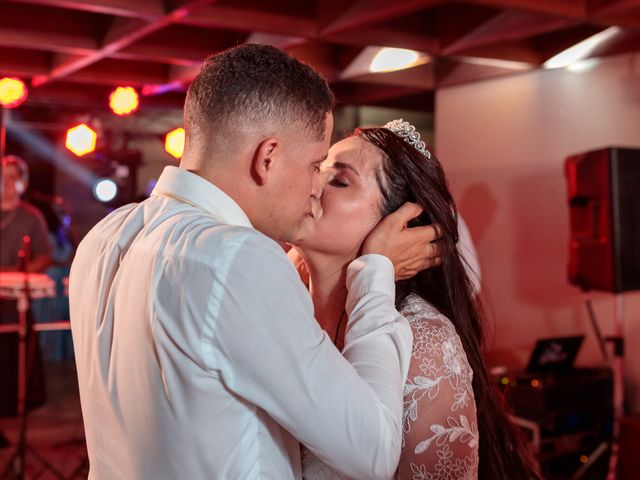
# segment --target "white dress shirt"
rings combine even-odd
[[[352,262],[348,269],[347,330],[344,358],[313,318],[313,305],[292,264],[277,243],[253,229],[246,215],[229,196],[201,177],[176,167],[166,167],[150,199],[120,208],[98,223],[81,243],[71,269],[70,294],[71,319],[81,399],[91,469],[89,479],[288,479],[301,477],[299,440],[319,457],[350,478],[391,478],[397,465],[401,441],[402,389],[407,373],[412,338],[409,324],[394,308],[394,270],[388,258],[370,254]]]

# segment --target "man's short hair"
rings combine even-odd
[[[246,44],[206,57],[199,74],[188,89],[184,110],[187,145],[191,141],[197,144],[202,140],[196,137],[207,136],[216,131],[227,132],[235,126],[239,127],[269,123],[303,129],[320,140],[324,136],[326,115],[333,109],[334,98],[325,80],[314,70],[288,54],[271,46]]]

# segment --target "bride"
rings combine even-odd
[[[525,455],[519,433],[509,420],[483,362],[483,318],[473,294],[473,282],[467,275],[457,247],[458,238],[457,215],[442,167],[426,146],[413,126],[401,120],[395,120],[380,128],[357,129],[352,135],[331,147],[327,161],[331,176],[321,198],[322,214],[308,220],[294,244],[291,257],[307,269],[309,290],[314,303],[316,320],[341,350],[346,330],[351,327],[345,312],[346,289],[345,284],[346,266],[356,257],[364,239],[380,219],[408,201],[418,203],[424,212],[413,221],[416,225],[437,224],[442,232],[440,243],[441,265],[421,272],[412,278],[396,282],[396,306],[409,321],[413,331],[414,341],[408,378],[404,387],[403,444],[397,475],[401,479],[521,479],[538,478]],[[343,478],[309,450],[303,450],[303,477],[308,480]]]

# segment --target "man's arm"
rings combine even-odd
[[[349,268],[349,327],[345,351],[353,363],[347,362],[313,318],[313,305],[294,268],[276,244],[252,234],[246,240],[233,259],[225,279],[225,297],[210,302],[211,315],[222,320],[215,323],[212,341],[215,352],[221,352],[211,368],[221,371],[223,380],[230,390],[261,408],[323,460],[345,475],[354,478],[390,478],[396,470],[401,444],[402,390],[409,361],[412,337],[408,323],[394,308],[394,271],[389,259],[376,255],[367,256]]]
[[[213,342],[222,354],[219,359],[223,378],[231,390],[262,408],[324,461],[349,477],[370,479],[391,477],[397,468],[401,444],[402,391],[406,377],[412,345],[412,336],[408,323],[395,309],[395,276],[409,276],[410,269],[419,270],[432,264],[437,248],[429,247],[438,234],[432,226],[406,232],[406,223],[422,211],[416,205],[405,205],[378,227],[366,248],[367,254],[351,263],[347,272],[348,297],[346,306],[349,319],[343,358],[313,318],[313,305],[295,270],[277,245],[268,243],[258,237],[250,236],[235,256],[225,280],[226,296],[213,304],[215,316],[234,320],[220,322],[216,325]]]

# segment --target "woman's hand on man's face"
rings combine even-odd
[[[395,212],[382,219],[365,240],[362,250],[362,254],[380,254],[389,258],[394,265],[397,281],[410,278],[420,271],[440,264],[441,260],[439,248],[436,242],[440,236],[437,226],[424,226],[407,228],[408,222],[419,215],[423,211],[419,205],[407,202]]]

